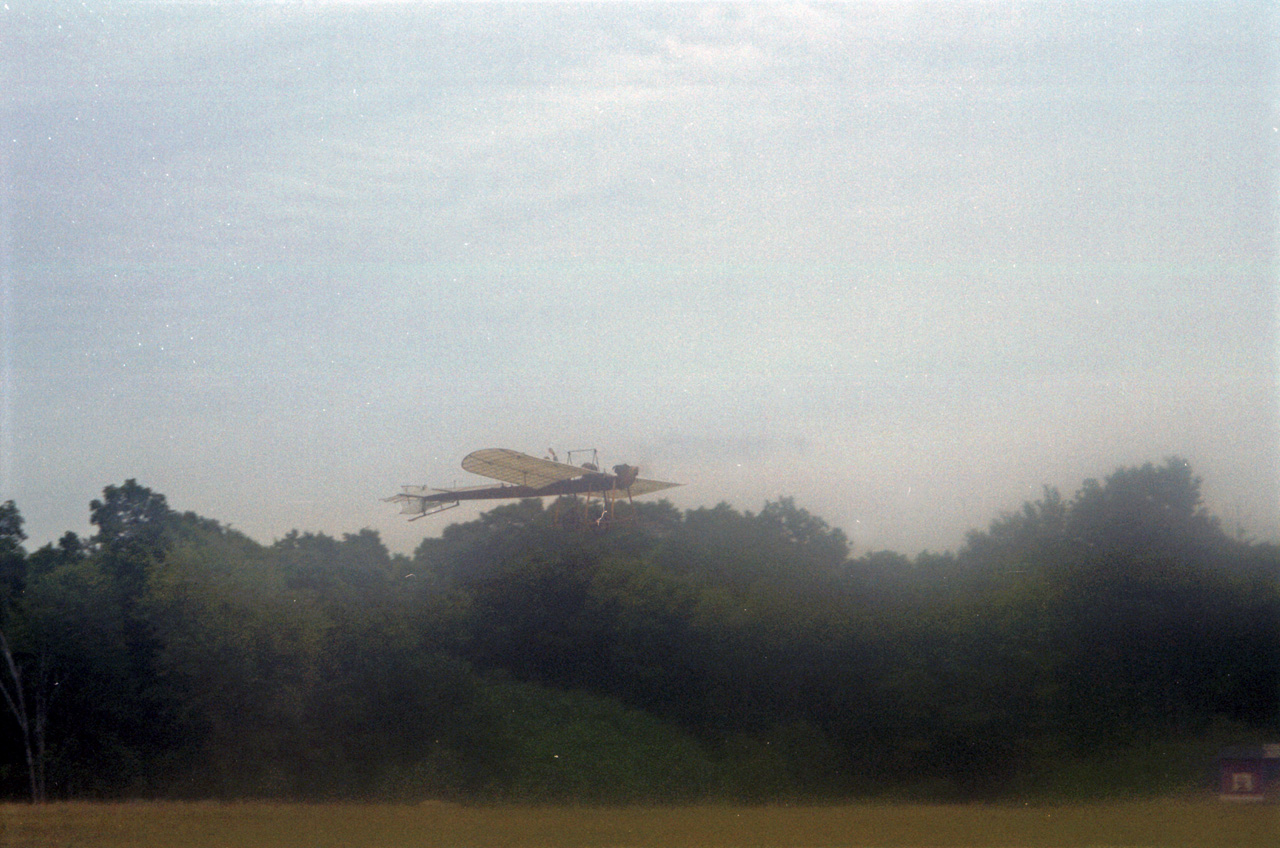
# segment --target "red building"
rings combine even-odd
[[[1254,801],[1275,800],[1280,793],[1280,743],[1253,747],[1236,747],[1225,749],[1216,757],[1219,767],[1219,798],[1225,801]]]

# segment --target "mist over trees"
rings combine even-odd
[[[18,505],[0,504],[0,791],[10,798],[201,797],[678,800],[714,797],[755,800],[895,793],[931,799],[1180,790],[1201,780],[1215,744],[1280,736],[1280,548],[1229,535],[1201,504],[1199,479],[1177,458],[1086,481],[1070,499],[1053,489],[977,531],[954,553],[854,552],[844,533],[785,497],[752,514],[724,504],[681,512],[667,502],[636,504],[631,520],[598,532],[576,526],[572,508],[533,500],[503,505],[422,542],[412,556],[391,555],[373,530],[333,537],[296,531],[265,546],[212,519],[171,510],[163,496],[129,479],[89,505],[94,534],[26,551]]]

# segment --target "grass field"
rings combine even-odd
[[[660,807],[468,806],[437,803],[411,805],[365,804],[189,803],[56,803],[40,806],[0,804],[0,847],[73,848],[80,846],[147,848],[271,848],[395,848],[415,846],[525,846],[579,848],[590,846],[901,846],[912,848],[952,846],[1118,846],[1272,848],[1280,843],[1280,807],[1226,804],[1206,799],[1141,801],[1066,805],[926,805],[863,803],[823,806],[750,806],[704,805]]]

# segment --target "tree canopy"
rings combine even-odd
[[[748,513],[723,504],[680,512],[667,502],[641,504],[604,533],[572,525],[573,510],[532,500],[503,505],[424,540],[410,556],[391,554],[372,529],[338,537],[295,531],[266,546],[211,519],[169,509],[165,497],[130,479],[89,504],[96,535],[84,541],[72,534],[28,554],[17,505],[0,504],[0,614],[7,713],[0,734],[0,789],[13,797],[578,798],[588,800],[821,797],[895,791],[937,798],[1056,791],[1055,774],[1130,752],[1276,737],[1280,712],[1280,549],[1227,536],[1200,501],[1200,480],[1177,458],[1086,481],[1070,499],[1054,490],[972,532],[954,554],[853,553],[846,535],[786,497]],[[1163,771],[1166,783],[1200,775],[1185,759]]]

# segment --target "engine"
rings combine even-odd
[[[616,488],[624,490],[628,489],[634,483],[638,476],[640,469],[637,467],[624,464],[614,465],[613,470],[616,480]]]

